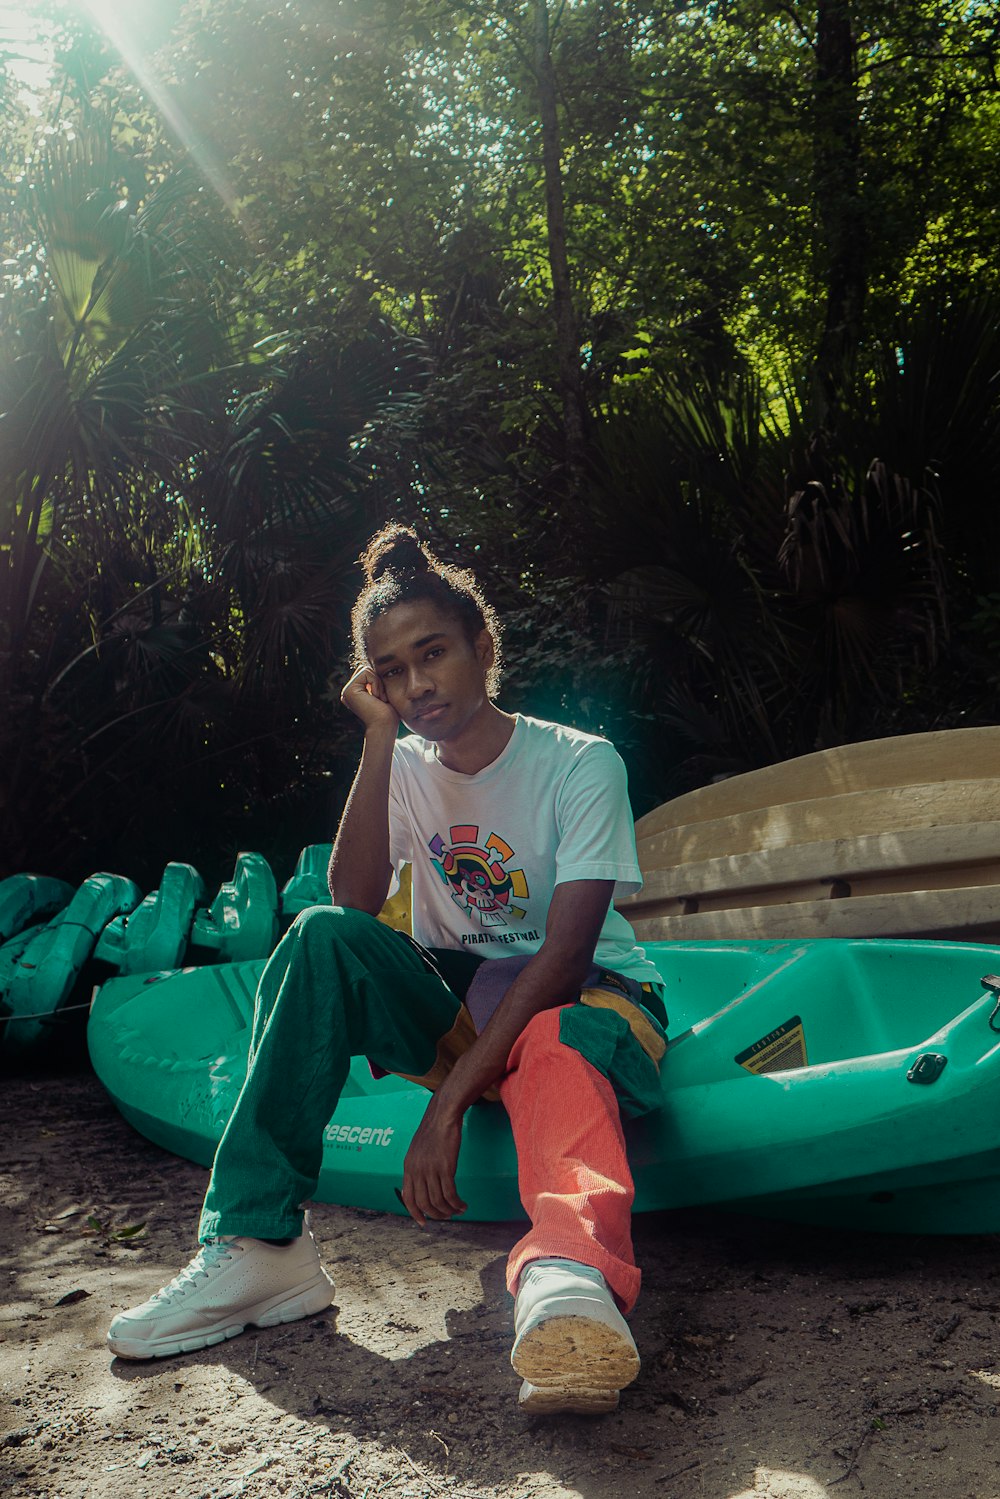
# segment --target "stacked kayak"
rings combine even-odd
[[[0,947],[32,925],[43,923],[53,917],[67,905],[73,893],[71,886],[62,880],[30,874],[24,874],[0,881]]]
[[[981,982],[1000,968],[1000,949],[962,943],[896,940],[652,943],[648,949],[666,977],[671,1040],[661,1067],[662,1108],[627,1127],[639,1210],[710,1204],[808,1221],[891,1231],[964,1233],[1000,1231],[1000,1039],[996,993]],[[263,965],[259,960],[191,971],[125,976],[108,981],[95,996],[87,1034],[94,1068],[127,1119],[153,1142],[208,1166],[243,1079],[255,987]],[[318,1199],[397,1212],[404,1154],[427,1102],[424,1091],[397,1078],[373,1079],[363,1059],[355,1059],[342,1099],[326,1130]],[[514,1149],[505,1115],[499,1105],[478,1104],[466,1116],[457,1183],[474,1220],[519,1217]]]
[[[0,884],[0,901],[13,911],[12,925],[19,927],[0,947],[0,1006],[5,1058],[21,1058],[39,1050],[54,1034],[75,993],[78,979],[105,925],[118,915],[134,910],[142,895],[135,883],[119,875],[99,873],[90,877],[75,893],[61,882],[30,875],[17,876]]]
[[[270,867],[260,853],[239,853],[232,879],[223,883],[210,905],[204,905],[206,891],[200,873],[187,863],[169,863],[157,889],[145,897],[132,879],[103,872],[90,876],[76,891],[63,881],[25,873],[0,881],[0,1058],[15,1065],[42,1058],[74,1034],[69,1013],[87,1005],[93,986],[110,975],[146,974],[191,965],[224,964],[268,957],[283,930],[303,905],[330,898],[317,876],[329,857],[330,845],[304,850],[298,871],[280,896]]]

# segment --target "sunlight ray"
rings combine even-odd
[[[164,85],[149,60],[135,43],[127,26],[122,24],[121,9],[116,0],[82,0],[83,7],[114,47],[157,109],[165,123],[172,129],[188,151],[201,173],[234,216],[238,216],[236,194],[225,170],[218,157],[179,108],[170,90]]]

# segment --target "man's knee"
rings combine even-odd
[[[560,1007],[540,1011],[528,1021],[515,1044],[516,1059],[521,1062],[550,1053],[560,1046]]]
[[[354,946],[357,941],[365,942],[381,926],[377,919],[366,912],[348,907],[318,905],[306,908],[297,915],[290,930],[296,934],[298,941],[310,944],[316,942],[328,946],[339,942]]]

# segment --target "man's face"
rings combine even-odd
[[[399,603],[374,620],[369,630],[367,644],[370,661],[381,680],[389,702],[406,726],[425,739],[443,742],[466,730],[490,705],[485,681],[494,658],[493,640],[486,629],[471,643],[458,620],[427,600]]]

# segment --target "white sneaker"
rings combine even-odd
[[[616,1409],[620,1390],[635,1379],[641,1367],[638,1352],[626,1322],[618,1310],[603,1275],[595,1268],[569,1260],[552,1258],[531,1261],[521,1275],[515,1303],[515,1339],[510,1362],[524,1381],[519,1395],[519,1407],[533,1414],[564,1412],[599,1414]]]
[[[318,1250],[307,1224],[300,1237],[290,1244],[278,1246],[253,1238],[221,1238],[208,1241],[183,1271],[142,1305],[114,1317],[107,1338],[113,1354],[126,1359],[144,1359],[169,1356],[217,1344],[244,1331],[248,1323],[265,1328],[319,1313],[333,1302],[335,1286],[320,1262]]]

